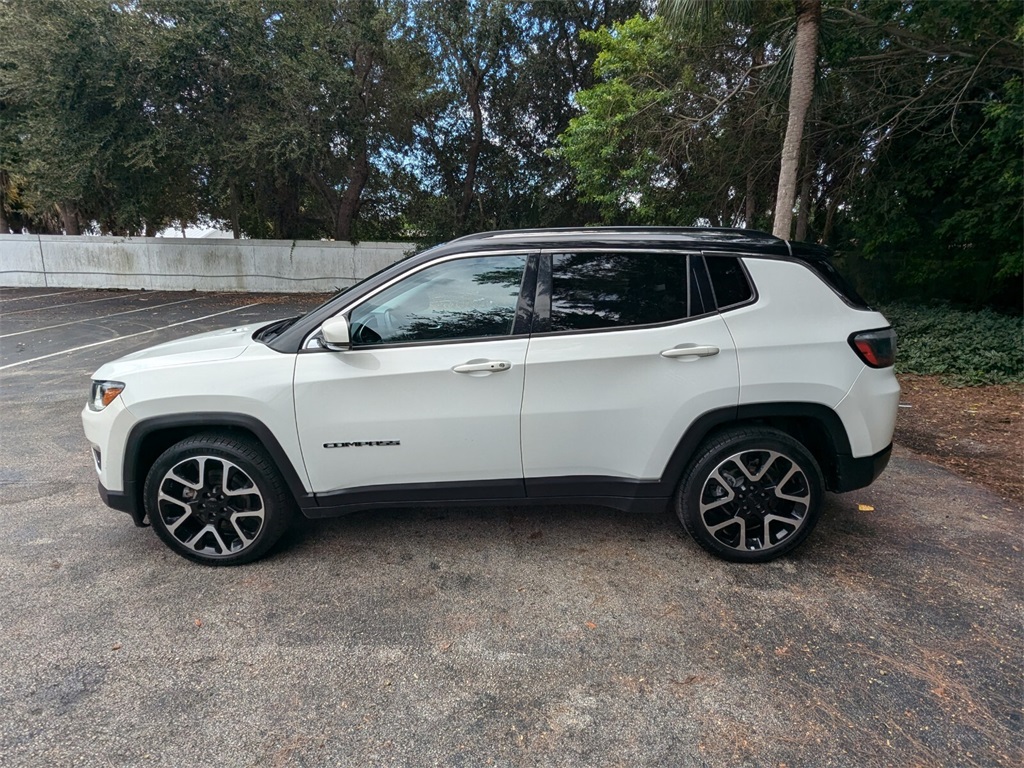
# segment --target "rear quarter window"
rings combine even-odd
[[[724,309],[748,302],[753,298],[753,290],[746,272],[738,257],[730,256],[706,255],[705,260],[718,309]]]
[[[836,293],[849,305],[857,309],[870,309],[868,304],[846,280],[833,264],[824,258],[802,260],[802,262],[813,271]]]

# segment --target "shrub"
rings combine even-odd
[[[897,372],[904,373],[940,375],[945,383],[958,386],[1024,382],[1024,318],[1000,314],[990,310],[974,311],[959,310],[943,305],[919,305],[895,303],[880,307],[898,334]]]

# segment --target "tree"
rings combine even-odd
[[[850,122],[860,139],[860,163],[844,196],[849,213],[838,221],[835,239],[852,271],[882,297],[939,297],[963,304],[1020,307],[1024,220],[1024,158],[1024,107],[1021,84],[1024,61],[1020,51],[1024,17],[1017,2],[968,3],[952,1],[939,4],[841,6],[826,10],[853,29],[832,59],[843,80]]]
[[[443,4],[418,3],[416,13],[427,33],[432,58],[438,65],[436,79],[429,92],[429,117],[421,123],[412,168],[422,184],[411,214],[424,241],[436,242],[474,229],[574,225],[596,219],[596,209],[579,197],[566,161],[551,152],[578,109],[570,96],[592,84],[595,48],[578,34],[630,16],[639,10],[639,0],[566,0],[555,3],[500,3],[469,0]]]
[[[582,199],[572,181],[572,169],[554,150],[558,145],[558,136],[566,130],[570,120],[581,112],[573,96],[594,85],[593,63],[598,51],[586,34],[631,17],[642,9],[639,0],[570,0],[566,2],[522,4],[515,19],[524,32],[514,79],[499,95],[500,107],[493,116],[495,132],[501,141],[492,166],[492,220],[499,229],[521,226],[575,226],[598,219],[595,206]]]
[[[789,101],[788,119],[782,151],[773,227],[773,235],[788,240],[791,232],[798,172],[807,111],[813,97],[821,10],[821,0],[796,0],[796,29]]]
[[[433,167],[430,171],[443,193],[453,200],[453,233],[467,233],[471,207],[477,197],[477,178],[482,156],[491,137],[488,122],[495,106],[496,93],[515,76],[516,55],[521,49],[518,26],[512,19],[509,6],[500,0],[461,1],[419,6],[418,16],[427,30],[431,51],[438,66],[438,88],[435,94],[435,112],[430,123],[420,134],[421,143],[429,149],[426,157]]]
[[[416,101],[431,70],[401,1],[323,0],[308,3],[250,0],[197,3],[190,0],[137,0],[129,4],[94,0],[13,0],[0,6],[0,33],[11,42],[0,55],[0,101],[6,119],[0,137],[4,151],[2,171],[25,181],[25,197],[35,212],[58,211],[68,234],[87,228],[122,234],[149,232],[173,220],[183,224],[207,218],[229,220],[236,235],[354,237],[367,187],[393,166],[389,159],[411,141]],[[25,16],[37,20],[34,37],[17,32]]]
[[[773,107],[773,89],[763,79],[770,66],[765,59],[774,42],[768,37],[752,39],[746,31],[722,27],[713,32],[670,28],[662,17],[637,17],[584,37],[597,46],[596,83],[575,97],[583,110],[561,137],[560,155],[572,165],[583,195],[601,206],[602,217],[609,223],[751,225],[767,220],[765,213],[774,183],[782,116]]]
[[[781,153],[772,233],[784,239],[790,238],[806,115],[813,96],[818,53],[819,28],[821,15],[821,0],[794,0],[796,17],[791,59],[788,118]],[[699,28],[732,23],[747,24],[754,12],[749,1],[738,0],[722,3],[715,0],[661,0],[660,9],[675,27],[694,22]]]
[[[92,226],[104,232],[127,234],[151,231],[173,216],[174,192],[179,181],[173,157],[157,148],[153,126],[146,113],[136,65],[131,55],[137,19],[100,0],[48,0],[30,5],[14,2],[0,6],[0,34],[6,42],[0,57],[0,96],[7,125],[3,130],[4,172],[24,182],[22,202],[31,217],[44,218],[56,210],[64,232],[75,235]],[[33,11],[33,35],[25,35],[21,23]]]
[[[415,238],[427,244],[478,229],[609,223],[746,225],[789,236],[795,214],[795,238],[832,243],[868,294],[942,296],[967,303],[1020,303],[1022,208],[1022,11],[1018,0],[907,2],[900,0],[664,0],[658,17],[644,0],[566,0],[539,3],[403,0],[130,0],[5,0],[0,12],[0,230],[148,234],[170,223],[226,222],[238,237]]]
[[[1021,80],[1024,65],[1020,45],[1023,13],[1014,2],[868,3],[824,2],[817,79],[807,111],[797,174],[789,186],[797,199],[797,237],[833,243],[865,292],[875,297],[930,296],[976,305],[992,302],[1019,306],[1022,243]],[[713,14],[681,27],[639,17],[597,34],[596,84],[576,96],[584,111],[563,135],[560,153],[571,163],[583,194],[600,205],[607,222],[710,224],[765,221],[762,205],[772,196],[762,183],[781,166],[777,140],[783,136],[781,104],[791,37],[787,4],[697,4]],[[725,13],[745,8],[749,15],[740,19]],[[744,194],[743,168],[751,171]],[[792,201],[780,207],[792,214]]]
[[[357,224],[365,214],[366,190],[375,186],[377,177],[388,172],[389,158],[401,153],[411,141],[418,116],[417,102],[430,69],[404,4],[366,0],[318,1],[314,3],[280,3],[280,10],[262,10],[266,54],[251,61],[252,73],[263,87],[258,108],[246,111],[243,124],[244,137],[237,145],[249,157],[266,158],[278,176],[269,186],[269,208],[280,208],[282,191],[287,191],[297,219],[300,207],[325,224],[325,233],[341,241],[357,238]],[[303,186],[313,193],[308,199],[302,195]]]

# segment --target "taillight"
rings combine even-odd
[[[896,350],[896,333],[891,327],[877,330],[865,331],[852,334],[849,338],[850,345],[864,363],[873,368],[884,368],[894,365]]]

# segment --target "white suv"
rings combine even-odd
[[[126,356],[97,370],[89,403],[82,415],[105,503],[152,527],[173,550],[195,561],[220,566],[255,560],[274,546],[297,510],[312,519],[379,507],[500,503],[585,503],[627,510],[661,511],[671,503],[687,531],[708,551],[734,561],[766,561],[799,546],[817,522],[825,489],[844,492],[872,483],[888,462],[900,390],[892,369],[896,337],[883,316],[871,310],[836,273],[825,250],[746,230],[651,228],[580,229],[493,232],[461,238],[393,265],[300,317],[194,336]]]

